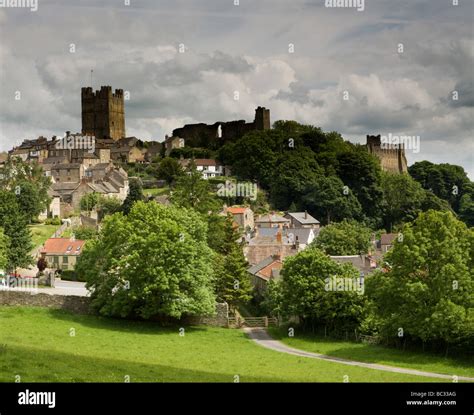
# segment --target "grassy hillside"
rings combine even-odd
[[[91,316],[80,316],[62,311],[37,308],[4,307],[0,308],[0,382],[11,382],[20,374],[22,382],[123,382],[129,376],[131,382],[206,382],[234,382],[238,378],[240,382],[254,382],[263,381],[342,382],[346,374],[351,382],[415,382],[438,381],[433,379],[365,369],[289,355],[265,349],[253,343],[239,330],[218,328],[186,327],[183,337],[179,335],[179,327],[164,328],[154,323],[122,321]]]

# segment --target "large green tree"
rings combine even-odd
[[[271,201],[274,207],[281,210],[287,210],[293,202],[301,200],[302,195],[308,186],[313,182],[317,180],[318,174],[322,176],[323,172],[315,160],[314,155],[310,149],[306,149],[302,148],[285,153],[280,156],[273,171],[274,173],[270,183],[271,195]]]
[[[120,213],[107,217],[97,239],[89,241],[76,267],[78,275],[87,281],[87,287],[92,289],[92,306],[101,314],[111,316],[150,318],[157,315],[179,318],[184,315],[203,315],[213,313],[215,305],[212,264],[214,257],[212,250],[207,246],[207,225],[198,213],[193,210],[151,203],[137,202],[126,217]]]
[[[158,167],[157,174],[158,178],[166,181],[169,186],[179,177],[183,175],[183,169],[177,159],[169,157],[165,157],[167,158],[162,159]]]
[[[217,253],[216,259],[214,264],[215,270],[215,287],[218,300],[227,302],[231,308],[235,308],[238,304],[247,302],[251,297],[251,290],[250,277],[247,271],[247,262],[244,256],[241,244],[237,242],[240,236],[233,224],[233,219],[231,215],[224,217],[215,215],[215,219],[211,220],[209,229],[214,231],[208,237],[209,244]],[[216,220],[218,216],[221,220]]]
[[[39,214],[43,211],[45,206],[42,200],[40,195],[39,190],[33,183],[23,180],[16,184],[15,191],[20,209],[27,219],[29,223],[30,222],[37,218]]]
[[[186,174],[178,178],[170,198],[171,202],[177,206],[188,208],[191,208],[201,213],[206,214],[210,212],[219,210],[221,206],[221,202],[218,200],[217,196],[213,193],[209,182],[202,177],[202,173],[197,170],[194,161],[191,161],[186,170]]]
[[[469,339],[474,347],[474,303],[472,294],[474,290],[473,243],[473,230],[469,229],[450,212],[429,211],[420,214],[414,223],[405,225],[401,234],[402,238],[397,238],[392,249],[385,257],[390,271],[377,273],[367,279],[367,293],[372,303],[377,320],[380,334],[389,338],[397,338],[401,334],[406,338],[416,339],[426,342],[450,344]]]
[[[380,213],[383,195],[381,184],[381,169],[378,160],[372,155],[368,153],[366,148],[362,146],[357,146],[348,151],[337,154],[337,175],[351,190],[357,198],[365,215],[373,218],[380,222]]]
[[[352,192],[352,190],[347,186],[336,176],[319,176],[309,185],[305,191],[301,202],[302,208],[309,211],[323,223],[328,225],[332,221],[339,221],[344,219],[359,218],[362,216],[362,210],[359,202]]]
[[[278,283],[270,285],[268,295],[273,301],[269,301],[283,317],[298,316],[305,327],[313,326],[326,327],[329,331],[350,330],[357,328],[364,315],[365,298],[361,289],[357,289],[357,283],[360,273],[350,264],[339,264],[333,261],[325,254],[317,248],[311,247],[294,256],[286,258],[281,274],[281,279]],[[341,287],[350,288],[349,284],[343,284],[339,286],[334,281],[342,282],[351,280],[353,289],[341,289]]]
[[[415,163],[409,167],[409,172],[411,176],[423,186],[423,188],[432,192],[440,198],[449,202],[454,211],[459,212],[460,205],[462,196],[466,194],[471,194],[472,184],[467,175],[464,169],[460,166],[445,163],[441,164],[435,164],[425,161]]]
[[[421,211],[426,197],[426,193],[418,182],[413,179],[407,174],[395,174],[384,172],[382,175],[382,186],[384,199],[383,212],[384,225],[387,230],[391,231],[394,226],[406,222],[414,220]]]
[[[145,197],[144,198],[143,192],[143,188],[141,180],[137,178],[131,178],[129,182],[129,192],[127,196],[122,205],[122,212],[127,215],[131,210],[134,204],[139,201],[143,201]]]
[[[314,243],[314,245],[329,255],[339,256],[346,255],[357,255],[366,254],[369,250],[370,246],[371,230],[362,224],[355,221],[344,220],[344,221],[337,223],[332,223],[322,228],[317,238]]]
[[[9,238],[9,244],[7,270],[11,271],[19,268],[26,267],[32,264],[32,259],[30,252],[33,248],[31,237],[28,227],[28,221],[25,215],[21,210],[16,195],[12,192],[4,190],[0,190],[0,223],[4,230],[5,235]]]
[[[5,270],[8,264],[9,244],[9,240],[7,236],[5,234],[3,228],[0,228],[0,270]]]
[[[0,188],[15,193],[17,197],[20,210],[25,214],[26,218],[29,222],[37,218],[38,215],[47,208],[51,200],[48,193],[51,183],[50,178],[45,176],[44,172],[41,166],[36,163],[27,163],[18,158],[9,158],[0,169]]]

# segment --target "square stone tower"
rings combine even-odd
[[[125,120],[124,97],[122,89],[116,89],[113,94],[111,86],[102,86],[101,89],[94,93],[92,87],[83,87],[81,92],[82,114],[82,134],[87,135],[94,135],[97,139],[106,138],[111,138],[117,141],[125,136]]]
[[[256,131],[257,130],[267,130],[271,128],[270,115],[270,110],[260,106],[256,109],[255,114],[255,118],[254,122]]]

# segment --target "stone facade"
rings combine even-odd
[[[366,145],[369,153],[375,155],[379,159],[381,164],[382,170],[393,173],[404,173],[408,172],[408,168],[407,161],[404,148],[382,148],[381,139],[381,135],[373,136],[367,135],[367,143]]]
[[[125,137],[125,110],[123,90],[117,88],[113,94],[111,86],[102,86],[101,89],[94,93],[91,87],[82,88],[81,98],[82,106],[82,133],[94,136],[99,139],[106,138],[111,138],[115,140]]]

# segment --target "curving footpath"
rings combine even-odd
[[[259,345],[272,350],[293,355],[323,360],[331,362],[383,371],[389,372],[406,374],[434,378],[453,380],[453,376],[449,375],[428,372],[411,369],[389,366],[372,363],[367,363],[349,360],[301,350],[290,347],[279,341],[274,339],[263,328],[244,328],[244,332],[254,341]],[[458,380],[461,381],[474,382],[474,378],[468,377],[458,376]]]

